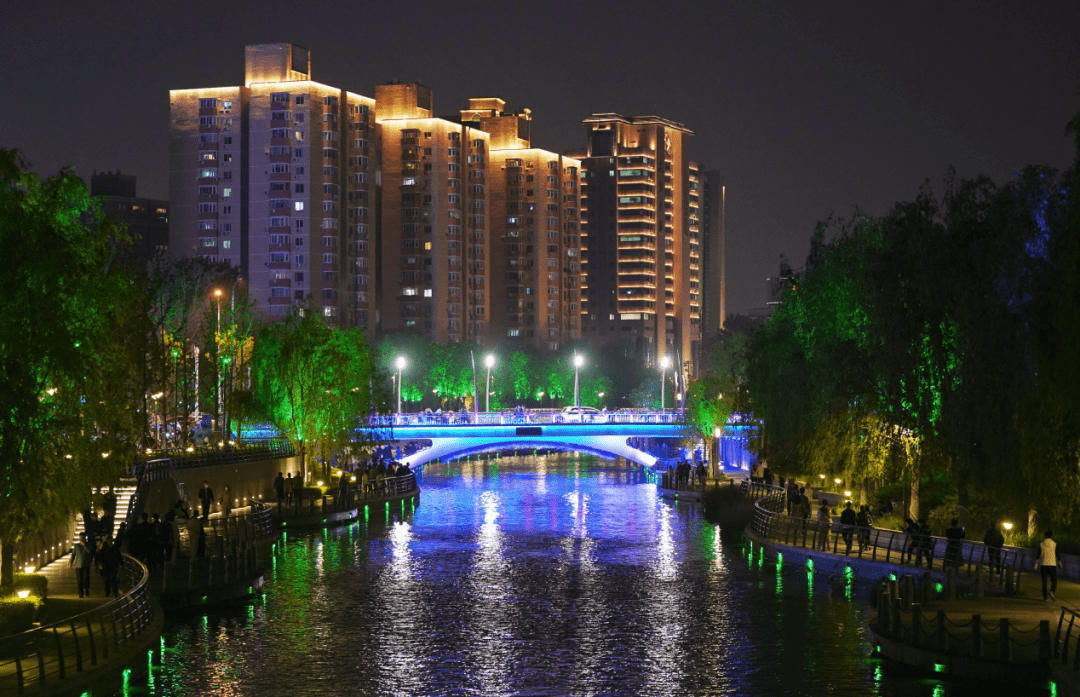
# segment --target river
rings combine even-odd
[[[339,528],[289,534],[267,574],[264,598],[234,609],[170,623],[147,678],[132,679],[121,694],[166,696],[233,695],[300,697],[304,695],[698,695],[778,696],[789,695],[955,697],[987,691],[920,676],[871,656],[865,628],[867,588],[793,567],[778,568],[742,545],[721,545],[718,528],[703,521],[695,506],[660,501],[652,478],[636,467],[571,453],[428,465],[419,476],[422,492],[420,504],[373,509],[359,522]]]

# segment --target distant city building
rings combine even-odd
[[[581,253],[579,185],[581,161],[531,146],[531,113],[527,108],[518,114],[505,112],[505,102],[500,98],[469,99],[469,108],[461,111],[462,122],[476,124],[491,135],[488,187],[492,212],[490,218],[491,248],[491,322],[493,339],[509,346],[554,352],[566,342],[581,339]]]
[[[286,43],[247,46],[244,86],[171,90],[170,189],[173,204],[172,253],[221,260],[238,267],[257,306],[272,316],[284,317],[292,305],[308,300],[330,323],[371,327],[375,316],[373,241],[371,236],[375,204],[372,152],[373,99],[312,81],[309,51]]]
[[[159,254],[169,252],[169,201],[137,197],[137,178],[132,175],[124,175],[119,170],[115,172],[95,172],[91,175],[90,196],[102,197],[101,208],[106,215],[118,218],[124,222],[133,242],[132,253],[138,263],[144,264]]]
[[[585,230],[583,337],[597,346],[616,345],[627,355],[635,356],[652,366],[666,356],[675,363],[679,358],[692,374],[701,336],[702,178],[697,166],[685,156],[686,139],[693,133],[682,125],[656,116],[626,117],[616,114],[598,114],[586,119],[588,146],[581,156],[583,169],[582,190]]]
[[[239,268],[257,305],[272,317],[284,317],[293,306],[310,302],[328,322],[366,328],[375,333],[416,332],[442,342],[501,343],[550,352],[580,338],[599,346],[613,344],[651,364],[666,355],[693,370],[703,330],[717,334],[723,315],[723,187],[716,172],[704,173],[683,154],[689,129],[666,119],[599,114],[587,119],[588,147],[576,157],[532,147],[532,111],[509,111],[500,97],[474,98],[454,116],[436,117],[431,89],[418,83],[378,84],[373,98],[312,81],[309,51],[287,43],[247,45],[244,86],[172,90],[170,151],[171,253],[226,261]]]
[[[706,171],[704,175],[701,210],[702,214],[701,232],[702,236],[701,301],[701,336],[704,341],[717,338],[723,329],[726,315],[725,220],[726,189],[719,171]]]

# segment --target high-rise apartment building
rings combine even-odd
[[[701,172],[685,155],[686,140],[693,134],[685,126],[656,116],[626,117],[616,114],[596,114],[586,120],[588,146],[582,154],[582,209],[587,211],[584,221],[584,278],[583,338],[597,346],[617,346],[627,355],[637,356],[652,366],[666,356],[675,364],[680,359],[688,373],[692,375],[700,337],[701,309]]]
[[[726,309],[725,230],[724,226],[726,189],[719,171],[706,171],[704,175],[700,208],[702,244],[701,279],[701,340],[711,340],[717,338],[723,329]]]
[[[381,135],[380,315],[379,330],[385,332],[404,331],[419,332],[441,342],[483,342],[489,337],[490,301],[488,164],[490,135],[477,127],[433,116],[431,89],[415,83],[378,85],[376,89],[377,119]]]
[[[170,193],[172,202],[171,253],[206,257],[238,266],[258,307],[273,317],[285,316],[293,304],[308,303],[331,323],[364,327],[372,326],[375,315],[375,295],[372,288],[372,230],[375,189],[372,163],[373,99],[312,81],[309,51],[286,43],[247,46],[244,86],[171,90]]]
[[[159,254],[169,251],[169,202],[160,200],[137,197],[137,177],[117,172],[94,172],[91,177],[90,195],[102,198],[102,212],[109,216],[115,216],[124,222],[132,239],[132,256],[139,263],[144,264]]]
[[[527,108],[520,113],[507,113],[502,98],[470,99],[469,108],[461,111],[462,122],[475,124],[492,136],[487,180],[491,207],[491,288],[495,295],[491,303],[492,338],[508,346],[553,352],[567,342],[580,339],[581,276],[580,211],[579,191],[580,161],[531,146],[531,113]]]

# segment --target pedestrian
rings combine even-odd
[[[117,534],[115,538],[114,544],[118,551],[123,552],[128,544],[128,529],[127,522],[124,521],[120,523]]]
[[[105,514],[115,519],[117,504],[117,497],[114,490],[114,486],[110,484],[108,491],[103,496],[103,502],[102,506]]]
[[[910,517],[906,517],[905,520],[904,530],[906,534],[906,541],[905,550],[901,557],[901,564],[910,563],[916,566],[921,566],[919,525]]]
[[[966,530],[959,526],[959,520],[954,518],[951,521],[950,527],[946,529],[946,537],[948,541],[946,546],[945,557],[945,569],[951,566],[958,569],[962,558],[962,542],[966,534]]]
[[[291,506],[294,496],[294,480],[291,472],[289,472],[284,483],[286,495],[286,506]]]
[[[222,508],[222,518],[227,519],[231,512],[234,502],[231,492],[230,485],[226,484],[223,489],[221,504]]]
[[[852,549],[854,529],[858,524],[857,516],[852,507],[852,503],[848,501],[840,517],[842,535],[845,545],[845,554],[849,554]]]
[[[920,551],[927,564],[927,570],[932,569],[933,555],[935,544],[930,527],[925,517],[920,517],[919,522]]]
[[[770,467],[766,465],[763,471],[763,478],[766,485],[767,486],[771,487],[774,481],[773,474]]]
[[[798,488],[794,481],[794,478],[790,478],[788,482],[786,493],[786,509],[789,516],[793,515],[793,510],[798,500],[799,493]]]
[[[832,522],[831,513],[826,499],[822,498],[820,501],[820,506],[817,512],[817,523],[822,549],[827,550],[828,546],[829,532]]]
[[[114,544],[113,539],[111,535],[107,535],[104,539],[99,555],[102,575],[104,582],[104,594],[106,597],[111,596],[118,596],[118,574],[120,563],[120,553]]]
[[[870,535],[870,530],[873,524],[873,520],[868,505],[861,505],[859,513],[857,515],[857,524],[859,528],[859,542],[860,550],[866,549],[869,545]]]
[[[172,511],[168,511],[158,525],[156,531],[156,535],[162,567],[166,563],[171,561],[173,546],[173,533],[172,528],[175,515]]]
[[[276,494],[278,508],[280,509],[285,500],[285,480],[282,472],[279,472],[273,483]]]
[[[76,573],[77,587],[80,598],[90,595],[90,579],[91,557],[87,541],[87,537],[85,533],[80,533],[79,541],[75,543],[69,563],[69,569],[74,568]]]
[[[1057,567],[1058,561],[1056,549],[1056,543],[1052,538],[1052,530],[1045,530],[1045,540],[1040,544],[1040,551],[1034,566],[1040,571],[1044,603],[1048,598],[1056,600],[1055,594],[1057,586]],[[1047,587],[1047,581],[1049,577],[1051,584],[1048,594]]]
[[[150,568],[153,568],[155,554],[157,545],[156,540],[156,526],[150,521],[148,513],[143,512],[140,517],[140,521],[136,526],[139,540],[140,554],[139,559]]]
[[[989,567],[991,575],[1002,570],[1001,557],[1001,549],[1005,542],[1004,537],[1000,531],[998,522],[995,520],[985,533],[983,541],[986,547],[988,555]]]
[[[213,491],[208,482],[209,481],[204,481],[203,487],[199,489],[198,496],[201,503],[202,513],[202,517],[205,522],[208,519],[212,504],[215,500]]]

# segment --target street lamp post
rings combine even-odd
[[[402,411],[402,384],[401,375],[404,368],[406,367],[407,363],[406,359],[402,356],[398,356],[395,363],[395,367],[397,368],[397,386],[398,390],[397,401],[397,411],[400,415]]]
[[[223,294],[220,289],[215,289],[214,293],[216,300],[215,348],[217,368],[217,407],[215,411],[215,415],[216,425],[219,431],[222,429],[223,406],[223,366],[221,352],[221,326],[220,322],[221,300]]]
[[[487,374],[485,382],[485,413],[490,412],[490,386],[491,370],[495,363],[495,358],[493,354],[489,354],[484,358],[484,363],[487,369]]]
[[[574,360],[575,373],[574,396],[575,405],[580,412],[580,385],[579,374],[580,368],[584,363],[584,357],[579,354],[575,353]]]
[[[661,360],[662,375],[661,384],[661,410],[664,411],[665,407],[665,395],[666,371],[669,366],[670,368],[671,362],[670,357],[664,356]]]

